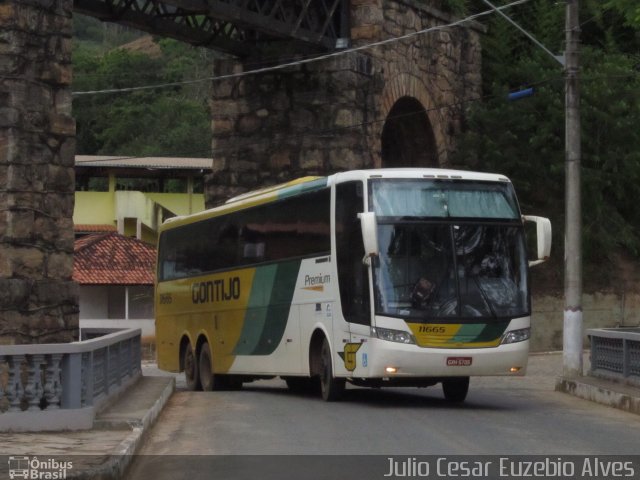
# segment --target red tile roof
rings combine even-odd
[[[117,233],[91,234],[76,240],[74,246],[74,262],[73,279],[81,285],[150,285],[154,283],[156,259],[156,249],[152,246],[133,238],[123,236]]]

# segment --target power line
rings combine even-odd
[[[522,4],[529,2],[531,0],[516,0],[506,5],[472,15],[448,24],[440,25],[409,33],[398,37],[394,37],[364,45],[313,57],[247,71],[224,75],[210,77],[201,79],[166,83],[162,84],[113,89],[86,91],[81,91],[71,92],[75,96],[130,92],[151,89],[172,87],[197,83],[207,81],[218,81],[270,72],[321,61],[328,59],[398,42],[429,33],[455,27],[475,20],[482,17]]]
[[[364,128],[391,120],[395,120],[446,109],[459,107],[490,99],[497,98],[502,95],[494,94],[485,94],[477,97],[446,104],[437,105],[433,107],[414,112],[394,115],[354,124],[337,127],[333,127],[319,130],[315,127],[309,130],[298,132],[294,134],[285,135],[279,138],[280,141],[294,141],[305,137],[311,133],[317,136],[324,136],[343,133],[346,131],[360,128]],[[238,147],[217,147],[219,148],[176,153],[169,155],[117,156],[108,158],[91,160],[92,163],[139,159],[153,157],[188,157],[195,154],[207,154],[212,156],[234,150]],[[518,88],[529,88],[552,83],[563,78],[560,76],[555,76],[535,82],[523,85]],[[259,146],[274,141],[270,138],[266,138],[258,141],[246,142],[242,142],[242,148]]]

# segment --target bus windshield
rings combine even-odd
[[[530,313],[526,255],[523,228],[519,220],[519,210],[510,184],[463,183],[461,189],[455,182],[394,181],[372,182],[371,196],[378,220],[379,255],[374,272],[376,313],[410,319],[415,322],[439,320],[446,321],[465,319],[501,319],[525,316]]]
[[[480,218],[520,220],[520,215],[513,188],[511,183],[414,179],[371,180],[371,202],[378,217],[447,218]]]

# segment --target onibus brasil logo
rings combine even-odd
[[[13,479],[54,480],[61,480],[67,478],[67,471],[73,468],[72,461],[59,461],[54,459],[50,459],[41,460],[36,457],[20,456],[10,456],[8,460],[9,478]]]

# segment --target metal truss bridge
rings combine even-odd
[[[106,21],[125,25],[156,35],[173,38],[195,45],[220,51],[239,57],[246,57],[267,44],[277,41],[292,42],[316,49],[327,50],[348,46],[350,34],[349,25],[349,0],[74,0],[74,11]]]

